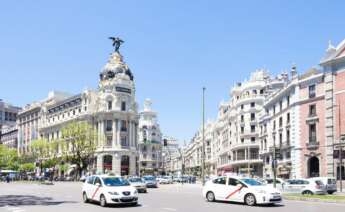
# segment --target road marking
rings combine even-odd
[[[171,208],[162,208],[163,210],[172,211],[177,211],[177,209]]]

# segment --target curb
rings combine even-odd
[[[283,199],[288,200],[294,200],[310,202],[314,202],[331,203],[336,203],[345,204],[345,200],[326,200],[315,198],[299,197],[292,197],[283,196]]]

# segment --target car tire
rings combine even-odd
[[[306,190],[302,192],[302,195],[313,195],[313,192],[309,190]]]
[[[101,193],[100,200],[100,204],[102,207],[106,207],[107,205],[106,199],[104,195],[102,194]]]
[[[214,193],[210,191],[208,193],[207,191],[206,198],[208,202],[214,202],[216,200],[215,197]]]
[[[88,197],[87,196],[86,192],[83,192],[83,201],[84,203],[88,203],[89,201]]]
[[[332,193],[333,195],[334,191],[327,191],[327,193],[331,195]]]
[[[133,202],[135,203],[131,203],[130,206],[137,206],[138,204],[138,202]]]
[[[254,206],[256,203],[256,199],[254,195],[250,193],[246,195],[244,199],[245,204],[247,204],[249,206]]]

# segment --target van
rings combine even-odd
[[[310,179],[313,179],[322,181],[326,188],[326,190],[328,194],[332,194],[337,191],[337,188],[336,179],[332,177],[317,177],[313,178]]]

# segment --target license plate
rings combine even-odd
[[[134,197],[122,197],[122,199],[132,199]]]

